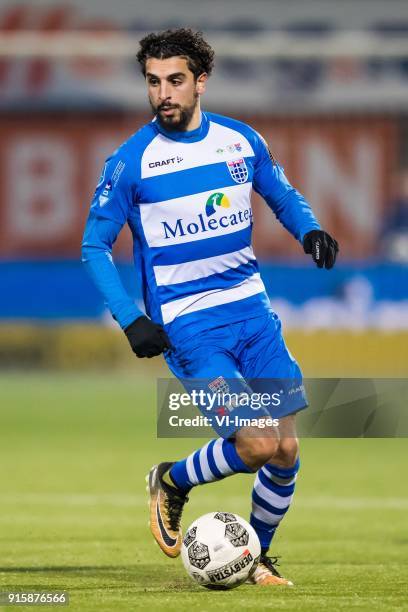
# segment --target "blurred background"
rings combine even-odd
[[[202,30],[216,50],[216,65],[202,108],[247,121],[263,134],[293,184],[306,195],[324,228],[336,236],[341,248],[338,264],[331,272],[317,270],[298,244],[277,223],[267,206],[255,196],[255,249],[273,307],[283,320],[287,341],[308,376],[406,376],[408,369],[408,17],[406,1],[346,0],[337,3],[324,0],[256,0],[148,1],[115,0],[0,2],[0,368],[130,368],[155,374],[163,368],[161,359],[137,363],[80,263],[80,243],[90,201],[106,156],[150,118],[143,79],[134,59],[139,39],[147,32],[171,27],[188,26]],[[130,233],[125,228],[115,248],[115,259],[127,289],[140,302],[140,294],[131,263]]]
[[[281,228],[266,205],[255,197],[255,249],[272,304],[283,320],[286,341],[308,377],[407,377],[408,367],[408,13],[406,0],[148,0],[0,1],[0,447],[2,475],[0,497],[0,591],[14,588],[69,589],[75,610],[231,609],[231,596],[196,592],[178,563],[168,563],[150,538],[147,522],[144,476],[155,462],[184,457],[201,444],[199,440],[157,438],[155,378],[170,375],[161,357],[137,361],[79,262],[83,227],[105,157],[150,118],[144,82],[134,59],[139,39],[148,31],[185,25],[202,29],[217,52],[216,68],[202,107],[247,121],[262,133],[293,184],[306,194],[323,226],[338,239],[341,249],[338,263],[332,271],[318,270],[299,244]],[[298,586],[293,593],[255,594],[241,587],[237,603],[242,609],[329,610],[403,610],[406,598],[406,543],[407,488],[400,476],[406,457],[405,439],[344,439],[340,425],[338,439],[302,439],[302,467],[294,506],[274,540],[273,554],[284,555],[282,569]],[[195,490],[183,519],[185,528],[200,513],[221,509],[248,516],[251,480],[244,475]],[[113,253],[125,285],[136,301],[141,297],[133,271],[129,231],[124,229]]]

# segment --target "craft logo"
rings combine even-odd
[[[227,196],[221,192],[217,192],[212,194],[211,194],[207,200],[206,205],[206,209],[205,207],[207,217],[213,215],[216,211],[216,206],[224,208],[230,208],[230,202]]]
[[[149,165],[148,163],[149,168],[153,168],[158,167],[165,166],[177,163],[177,164],[182,162],[183,158],[181,156],[177,156],[175,157],[163,160],[150,162]]]
[[[248,169],[244,158],[240,158],[238,159],[226,162],[228,169],[233,180],[237,183],[242,184],[246,182],[248,178]]]

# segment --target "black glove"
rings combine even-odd
[[[320,268],[326,267],[327,270],[334,266],[339,249],[337,241],[330,236],[327,232],[320,230],[312,230],[305,235],[303,239],[303,246],[305,254],[312,254],[313,260],[317,265]]]
[[[138,318],[124,330],[133,351],[139,357],[146,357],[150,358],[158,355],[167,350],[172,350],[173,348],[165,331],[161,325],[155,323],[145,316],[142,316]]]

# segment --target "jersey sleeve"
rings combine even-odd
[[[320,229],[320,226],[310,206],[302,194],[297,191],[289,182],[282,167],[273,157],[265,140],[260,135],[256,133],[255,146],[255,165],[253,183],[254,190],[261,195],[281,223],[294,237],[302,243],[304,235],[313,229]]]
[[[136,186],[130,170],[130,166],[125,157],[119,154],[109,158],[106,162],[94,195],[85,228],[82,245],[82,261],[95,284],[103,296],[106,304],[115,320],[124,329],[136,319],[144,314],[126,292],[112,258],[112,248],[120,231],[128,218],[131,207],[136,199]]]

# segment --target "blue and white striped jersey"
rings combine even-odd
[[[173,133],[165,131],[155,119],[127,140],[107,161],[93,199],[83,241],[83,259],[116,320],[123,329],[141,314],[122,286],[111,256],[112,246],[121,228],[127,222],[133,235],[136,272],[142,280],[146,312],[155,322],[163,324],[171,339],[186,337],[208,328],[261,315],[270,308],[251,243],[253,221],[250,198],[252,187],[262,196],[283,225],[300,241],[307,232],[320,227],[304,197],[289,184],[281,167],[272,159],[265,141],[256,131],[242,122],[210,113],[202,113],[201,126],[194,131]]]

